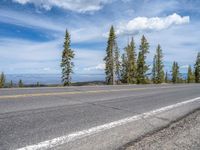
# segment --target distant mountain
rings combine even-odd
[[[61,75],[59,74],[7,74],[6,77],[6,81],[9,82],[10,82],[11,79],[13,82],[14,83],[19,83],[17,82],[21,79],[26,84],[36,84],[38,81],[41,84],[60,84],[61,82]],[[104,81],[104,75],[102,74],[78,74],[80,75],[75,74],[71,77],[73,77],[72,81],[75,82],[79,82],[96,81]]]
[[[23,80],[24,84],[36,84],[38,81],[41,84],[61,84],[61,75],[59,74],[7,74],[6,77],[6,81],[9,82],[10,82],[11,79],[13,82],[14,83],[18,83],[18,82],[20,79]],[[102,74],[75,74],[74,73],[72,82],[83,82],[84,84],[88,82],[89,83],[97,81],[103,81],[105,80],[105,76]],[[182,73],[181,76],[183,79],[187,79],[187,73]],[[171,75],[169,73],[168,78],[171,79]]]

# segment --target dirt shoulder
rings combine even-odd
[[[200,150],[200,110],[198,110],[184,118],[172,124],[168,127],[161,130],[151,135],[148,135],[143,138],[139,141],[128,144],[124,149],[129,150]]]

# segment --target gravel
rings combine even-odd
[[[184,118],[174,123],[173,123],[167,127],[153,134],[145,136],[145,137],[138,141],[127,144],[126,150],[200,150],[200,110],[198,110]]]

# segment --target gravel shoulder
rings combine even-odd
[[[150,135],[146,135],[145,137],[138,141],[127,144],[124,149],[129,150],[200,150],[200,110],[198,110],[193,113],[182,119],[155,133]]]

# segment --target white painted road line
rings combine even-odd
[[[77,132],[72,133],[65,136],[58,137],[53,139],[38,143],[39,144],[32,145],[17,149],[18,150],[45,150],[51,148],[53,148],[60,145],[65,144],[69,142],[74,141],[81,138],[94,134],[110,129],[116,127],[127,124],[128,123],[144,118],[146,118],[155,115],[159,113],[173,109],[186,104],[198,101],[200,101],[200,97],[199,97],[192,99],[178,103],[164,107],[154,110],[141,114],[126,118],[116,121],[102,125],[90,128],[91,129],[84,130]]]

